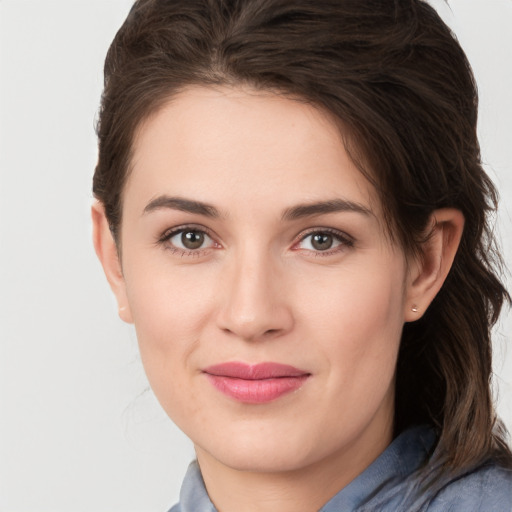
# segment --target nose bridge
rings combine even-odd
[[[247,245],[236,252],[227,264],[229,268],[224,285],[224,297],[223,306],[219,316],[220,326],[223,330],[228,331],[243,339],[250,340],[256,339],[262,336],[277,335],[284,333],[290,328],[293,322],[291,311],[287,303],[283,275],[279,268],[279,263],[269,248],[257,248]]]

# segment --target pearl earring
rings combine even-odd
[[[415,313],[419,312],[418,311],[418,309],[417,305],[414,304],[411,308],[411,311]]]

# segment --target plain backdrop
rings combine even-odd
[[[95,121],[102,85],[102,64],[108,45],[129,10],[131,0],[0,0],[0,511],[102,512],[165,511],[177,500],[180,483],[194,452],[188,440],[164,415],[149,389],[139,360],[134,332],[117,318],[117,310],[90,241],[91,178],[96,159]],[[479,130],[484,160],[503,197],[497,228],[501,232],[506,261],[512,258],[512,0],[452,0],[450,9],[439,0],[435,3],[449,25],[453,27],[474,68],[481,99]],[[505,344],[511,342],[512,318],[508,312],[495,333],[495,385],[500,413],[510,429],[512,425],[512,349]]]

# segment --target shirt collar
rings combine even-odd
[[[393,487],[419,469],[426,459],[435,441],[435,434],[431,428],[424,426],[411,428],[401,433],[379,457],[364,471],[321,508],[319,512],[337,512],[341,510],[354,510],[370,497],[387,488]],[[217,512],[207,493],[197,461],[193,461],[188,468],[180,493],[180,512]]]
[[[193,461],[189,466],[184,479],[180,492],[180,512],[217,512],[207,493],[203,479],[197,461]]]
[[[433,430],[425,426],[417,426],[409,429],[400,434],[388,447],[370,466],[332,498],[329,502],[322,507],[319,512],[338,512],[342,510],[354,510],[362,504],[378,493],[383,493],[400,483],[420,468],[425,461],[435,441],[435,435]]]

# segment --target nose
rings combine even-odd
[[[289,294],[283,274],[283,270],[279,268],[279,263],[272,260],[271,254],[263,254],[239,255],[225,265],[230,266],[225,272],[223,277],[220,308],[218,312],[218,326],[225,332],[248,341],[276,338],[285,334],[292,329],[294,321],[291,306],[288,300]]]

